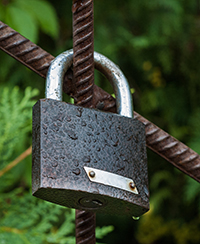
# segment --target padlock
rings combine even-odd
[[[116,97],[118,114],[100,111],[96,109],[85,108],[70,104],[62,101],[62,81],[67,70],[72,64],[74,51],[70,50],[58,56],[52,63],[48,72],[46,84],[46,99],[41,99],[33,106],[33,124],[32,181],[32,187],[33,195],[37,197],[66,207],[111,214],[128,214],[134,216],[140,216],[149,210],[148,174],[146,148],[145,131],[144,124],[133,118],[133,112],[131,95],[127,80],[119,68],[111,61],[101,54],[94,52],[95,67],[99,70],[106,76],[113,86]]]

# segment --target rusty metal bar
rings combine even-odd
[[[134,118],[138,119],[140,121],[145,125],[146,137],[146,142],[148,147],[155,152],[165,159],[177,168],[197,181],[200,182],[200,155],[198,154],[187,146],[176,139],[163,130],[140,115],[138,113],[134,112]]]
[[[148,147],[155,152],[172,164],[177,168],[197,181],[200,182],[200,155],[199,155],[188,147],[162,130],[158,127],[134,111],[135,118],[139,120],[144,123],[146,127],[147,141],[147,147]],[[14,58],[44,78],[45,78],[50,63],[54,57],[33,43],[28,40],[12,29],[0,21],[0,49],[7,53]],[[100,109],[112,112],[116,112],[115,101],[112,96],[105,92],[99,87],[94,85],[94,106]],[[69,79],[64,80],[64,92],[68,94],[73,94],[72,79],[69,73]],[[30,64],[28,61],[32,59],[33,60]],[[163,144],[167,142],[167,145]]]
[[[94,51],[94,42],[93,5],[93,0],[73,0],[72,13],[73,11],[73,52],[74,50],[73,59],[73,71],[75,90],[74,98],[75,104],[86,107],[92,107],[93,92],[94,80],[94,59],[93,55]]]
[[[44,78],[46,77],[46,74],[51,61],[55,58],[54,57],[42,49],[38,46],[27,39],[11,28],[2,22],[0,20],[0,48],[5,52],[23,64],[30,69]]]
[[[94,244],[96,243],[95,230],[96,220],[96,216],[94,213],[90,212],[83,211],[79,210],[76,210],[76,243],[79,244]]]
[[[53,56],[29,40],[14,30],[4,23],[0,21],[0,49],[2,50],[30,69],[39,75],[43,78],[46,78],[47,71],[51,62],[55,57]],[[95,95],[93,98],[93,106],[98,108],[102,108],[107,111],[114,112],[115,110],[115,101],[113,97],[100,88],[94,84],[94,91]],[[63,91],[73,97],[74,92],[74,88],[72,85],[72,74],[69,69],[67,74],[63,83]]]
[[[74,100],[75,104],[85,107],[93,107],[94,81],[94,28],[93,5],[93,0],[73,0],[72,10],[73,16],[73,78],[74,96]],[[96,217],[95,213],[84,211],[76,210],[76,244],[95,244],[96,242],[95,232],[96,222]]]

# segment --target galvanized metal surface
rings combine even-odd
[[[90,180],[90,181],[118,188],[123,190],[128,191],[132,193],[138,194],[138,191],[136,186],[132,179],[122,176],[118,174],[114,174],[110,172],[89,167],[84,166],[84,169],[87,174],[87,175]]]
[[[109,80],[113,87],[117,102],[117,113],[123,116],[133,118],[133,111],[132,98],[128,82],[126,78],[122,72],[117,65],[116,65],[110,60],[103,55],[96,52],[94,52],[94,57],[95,67],[105,75],[108,80]],[[64,79],[64,76],[67,70],[71,67],[73,60],[73,50],[69,50],[64,52],[55,58],[52,62],[50,67],[48,71],[46,82],[46,89],[45,93],[46,97],[60,101],[62,100],[62,83]]]
[[[94,51],[95,64],[95,68],[101,72],[111,83],[116,97],[116,103],[117,101],[116,107],[117,113],[121,115],[122,116],[124,116],[132,118],[133,116],[133,107],[132,96],[130,90],[129,84],[126,78],[123,73],[116,64],[115,64],[110,60],[103,55],[102,54],[98,54]]]
[[[147,137],[147,147],[154,151],[169,162],[186,174],[193,178],[200,183],[200,155],[199,155],[188,147],[140,115],[134,111],[134,117],[136,118],[145,124],[145,126]],[[45,78],[47,73],[47,70],[50,64],[54,57],[27,39],[22,36],[11,28],[6,25],[0,21],[0,48],[5,52],[32,70],[41,76]],[[94,85],[94,92],[96,101],[94,101],[94,106],[107,111],[115,112],[115,103],[114,99],[100,88]],[[64,83],[64,92],[73,96],[73,90],[72,86],[71,79],[67,79]],[[168,144],[168,150],[164,143],[165,142],[169,143]],[[163,134],[165,134],[164,140],[162,141]],[[31,64],[27,61],[32,59]]]

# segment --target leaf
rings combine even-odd
[[[96,228],[96,238],[101,239],[109,233],[113,231],[114,230],[114,226],[105,226],[101,228],[99,227]]]
[[[16,2],[20,8],[24,9],[31,14],[34,18],[34,19],[38,21],[39,25],[44,32],[48,34],[52,37],[55,38],[58,36],[59,30],[58,26],[58,22],[55,11],[51,5],[51,4],[45,1],[37,0],[28,0],[30,1],[24,0],[17,0]]]
[[[190,203],[195,200],[195,198],[199,196],[200,194],[200,187],[199,182],[198,182],[193,179],[189,177],[187,179],[187,185],[185,187],[185,200],[189,203]]]
[[[15,4],[11,4],[10,4],[8,9],[7,7],[6,17],[6,21],[9,26],[14,29],[22,35],[29,39],[33,42],[36,42],[37,40],[37,36],[38,32],[36,23],[34,18],[27,12],[23,10],[19,7],[15,6]]]
[[[6,87],[2,88],[1,86],[0,93],[0,146],[0,170],[4,167],[19,154],[16,155],[16,150],[23,151],[25,146],[27,133],[31,133],[31,109],[35,102],[32,98],[38,94],[38,89],[32,89],[29,87],[26,88],[24,94],[20,92],[18,87],[14,87],[12,90]],[[15,168],[5,174],[0,180],[0,191],[11,186],[13,183],[20,178],[23,172],[18,172],[16,168]],[[15,176],[13,176],[15,172]]]

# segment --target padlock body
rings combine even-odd
[[[33,156],[32,185],[33,195],[42,199],[71,208],[80,209],[111,214],[127,214],[135,216],[139,216],[149,210],[149,204],[148,177],[146,147],[146,142],[144,125],[136,119],[120,116],[116,114],[103,112],[93,109],[84,108],[63,102],[50,99],[41,99],[33,106]],[[132,179],[137,187],[138,194],[105,184],[93,182],[89,179],[84,169],[85,166],[112,173]]]

